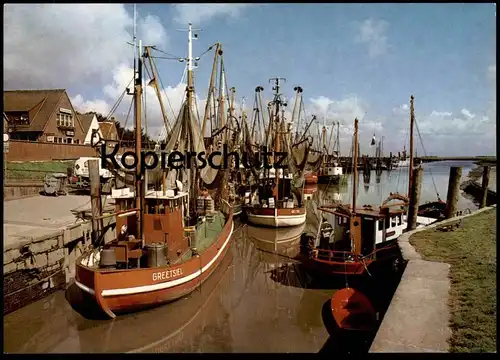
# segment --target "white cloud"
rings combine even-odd
[[[4,87],[12,89],[33,88],[65,88],[82,86],[82,84],[95,85],[102,85],[108,82],[112,71],[124,61],[132,61],[132,47],[126,43],[131,40],[133,19],[122,4],[45,4],[41,5],[25,4],[7,4],[4,8]],[[138,16],[138,39],[142,39],[144,43],[164,47],[167,42],[166,32],[157,17],[150,15],[144,17]]]
[[[369,56],[373,58],[386,53],[389,47],[388,42],[388,38],[386,34],[389,24],[387,21],[383,20],[368,19],[363,22],[359,25],[358,33],[355,38],[355,42],[364,43],[368,45]]]
[[[190,22],[196,25],[206,22],[216,17],[227,16],[234,18],[238,18],[243,10],[252,4],[218,4],[177,4],[173,5],[178,15],[173,19],[177,22],[186,25]]]
[[[470,119],[473,119],[475,116],[475,114],[473,114],[468,110],[464,108],[464,109],[461,110],[461,113],[466,117]]]
[[[434,110],[433,110],[430,115],[431,117],[442,118],[452,116],[452,112],[442,112]]]
[[[105,117],[111,109],[109,104],[106,101],[98,99],[96,100],[84,100],[81,95],[77,95],[70,99],[73,106],[76,110],[83,113],[93,111],[104,115]]]
[[[409,108],[408,104],[403,104],[396,108],[393,108],[393,113],[399,115],[405,114],[409,114]]]

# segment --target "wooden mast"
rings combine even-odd
[[[192,50],[193,30],[192,25],[190,22],[188,25],[188,46],[187,69],[187,104],[188,120],[191,121],[193,116],[193,95],[194,91],[193,72],[193,57]],[[190,221],[192,221],[191,216],[195,209],[195,203],[197,196],[197,184],[196,177],[197,179],[195,168],[196,170],[196,165],[191,162],[190,175],[189,204],[190,202],[189,211]],[[195,34],[195,38],[197,37]]]
[[[410,100],[410,150],[409,148],[410,153],[409,166],[408,196],[410,196],[412,188],[413,175],[414,159],[414,140],[413,136],[414,124],[414,97],[415,96],[411,95]]]
[[[210,81],[208,94],[205,106],[204,117],[202,125],[202,134],[203,138],[205,136],[206,122],[209,116],[209,111],[211,98],[213,95],[213,91],[217,69],[217,64],[219,53],[220,51],[221,53],[220,43],[216,42],[216,48],[215,52],[213,66]]]
[[[356,205],[357,191],[358,171],[357,167],[358,153],[358,119],[356,118],[354,122],[354,138],[353,161],[353,190],[352,194],[353,198],[352,203],[352,214],[354,215],[356,212]]]
[[[158,79],[159,79],[156,67],[154,63],[151,55],[150,46],[145,46],[145,54],[149,61],[152,73],[153,78],[148,85],[153,85],[155,89],[160,105],[160,107],[164,121],[166,133],[170,132],[170,126],[168,120],[167,114],[165,108],[161,95],[160,86],[159,88]],[[162,168],[162,190],[164,197],[166,194],[166,182],[167,184],[166,176],[167,172],[166,168]]]
[[[141,169],[142,132],[141,118],[142,114],[141,104],[142,94],[142,72],[143,60],[141,55],[142,45],[142,41],[139,39],[138,56],[138,67],[135,76],[134,93],[134,105],[135,127],[135,152],[137,157],[136,172],[136,188],[135,190],[136,208],[140,209],[138,219],[138,234],[140,239],[143,239],[144,230],[143,225],[144,194],[144,183],[142,178]]]
[[[283,78],[271,78],[270,81],[274,80],[275,82],[274,91],[275,89],[275,100],[274,98],[275,106],[275,122],[276,126],[274,130],[275,130],[274,147],[275,156],[273,156],[273,160],[276,164],[278,160],[275,153],[280,152],[280,116],[279,112],[281,103],[279,95],[280,85],[280,80]],[[277,208],[278,202],[278,192],[280,171],[278,171],[282,169],[276,169],[275,174],[275,185],[273,189],[273,195],[276,199],[275,207]]]

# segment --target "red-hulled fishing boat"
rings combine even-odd
[[[142,156],[138,156],[135,192],[127,189],[112,190],[116,206],[116,239],[104,245],[96,243],[94,248],[83,254],[76,262],[76,285],[85,292],[93,296],[103,311],[113,318],[116,313],[133,311],[171,301],[190,293],[204,282],[221,263],[230,246],[233,229],[233,208],[228,202],[226,169],[222,181],[222,185],[213,200],[206,191],[198,187],[200,177],[206,183],[211,183],[215,177],[211,168],[199,169],[193,161],[181,171],[173,169],[164,170],[161,188],[157,190],[146,189],[140,170]],[[195,117],[194,102],[192,41],[192,29],[189,23],[188,36],[187,79],[186,97],[178,117],[166,140],[165,153],[175,150],[199,153],[205,150],[200,125]],[[135,77],[134,101],[135,105],[136,154],[141,153],[141,115],[143,54],[139,41],[138,66]]]

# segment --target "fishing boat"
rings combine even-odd
[[[336,132],[337,134],[335,142],[334,147],[336,147],[336,151],[334,151],[335,159],[332,160],[328,150],[329,146],[327,146],[326,139],[327,135],[326,124],[324,125],[322,130],[323,150],[323,162],[318,173],[318,184],[330,184],[334,185],[339,184],[343,176],[343,168],[340,163],[340,154],[339,127],[340,123],[336,122]],[[333,129],[332,129],[330,137],[333,133]],[[331,143],[331,137],[330,140]]]
[[[296,226],[304,223],[306,218],[306,209],[303,203],[304,171],[308,154],[309,144],[308,139],[304,139],[297,144],[291,144],[291,127],[286,128],[284,113],[286,104],[283,100],[280,91],[280,78],[273,78],[274,86],[274,97],[269,110],[270,116],[264,144],[270,144],[268,149],[275,152],[268,163],[276,166],[269,168],[263,168],[257,174],[257,187],[252,196],[249,206],[245,207],[246,215],[249,222],[255,225],[274,227],[281,227]],[[280,156],[280,151],[288,155],[285,160]]]
[[[211,183],[218,173],[208,166],[200,170],[193,161],[183,169],[165,169],[160,188],[146,189],[143,178],[148,176],[148,172],[141,176],[141,155],[137,158],[135,188],[133,192],[128,188],[113,190],[112,197],[115,201],[116,239],[106,244],[97,241],[92,248],[77,259],[75,284],[83,291],[91,296],[108,316],[113,318],[119,313],[135,311],[175,300],[195,290],[210,276],[223,260],[230,246],[233,229],[233,207],[228,203],[227,176],[222,176],[222,185],[212,197],[207,190],[199,187],[199,182]],[[187,84],[185,98],[177,118],[165,142],[164,154],[168,154],[175,150],[199,153],[205,150],[202,133],[194,109],[193,55],[192,50],[193,29],[190,23],[188,29]],[[136,135],[135,150],[137,155],[141,154],[141,104],[143,93],[142,77],[143,61],[142,45],[139,40],[133,97]]]
[[[361,207],[356,206],[358,182],[358,119],[354,120],[353,171],[352,204],[341,204],[323,205],[317,209],[323,212],[333,214],[333,235],[327,245],[318,246],[319,236],[309,237],[305,253],[307,257],[303,263],[311,270],[329,274],[362,275],[369,272],[368,267],[375,262],[380,263],[397,261],[400,255],[396,240],[407,228],[407,210],[409,203],[408,196],[397,193],[390,193],[389,197],[379,206],[365,205]],[[417,216],[417,227],[425,226],[435,221],[435,219]],[[414,118],[413,113],[413,95],[411,101],[411,126],[413,127]],[[411,135],[410,140],[410,152],[413,148],[413,140]],[[412,177],[410,175],[409,188],[411,188]],[[392,203],[395,199],[400,202]]]

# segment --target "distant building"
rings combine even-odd
[[[80,121],[84,130],[85,136],[84,142],[82,142],[86,145],[91,145],[92,132],[97,131],[102,138],[102,135],[98,120],[95,114],[83,114],[79,115]]]
[[[119,144],[119,137],[117,128],[113,117],[112,116],[111,121],[105,121],[99,122],[100,133],[103,141],[104,140],[107,142],[109,147],[114,147],[115,144]]]
[[[62,89],[55,89],[53,90],[22,90],[4,91],[4,112],[7,118],[8,124],[8,131],[12,140],[22,140],[71,144],[83,144],[85,137],[85,132],[67,94],[66,90]]]

